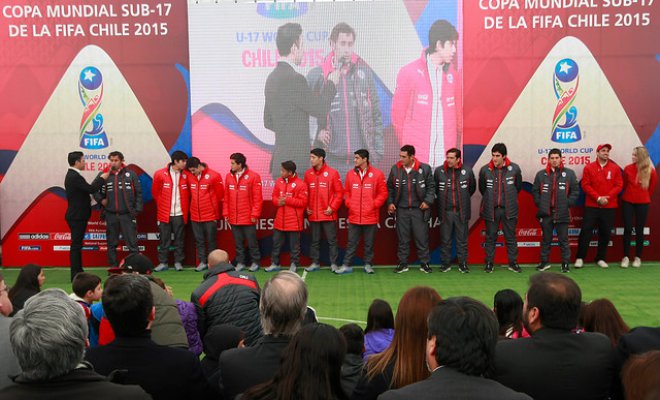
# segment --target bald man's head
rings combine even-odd
[[[217,249],[211,252],[208,256],[208,263],[210,267],[212,267],[221,263],[228,263],[229,261],[229,256],[227,252],[223,250]]]

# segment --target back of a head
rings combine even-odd
[[[604,334],[611,340],[613,345],[617,344],[620,337],[628,332],[630,329],[623,319],[614,305],[610,300],[604,298],[595,300],[585,305],[582,309],[581,317],[584,330],[588,332],[596,332]]]
[[[42,267],[34,264],[29,264],[22,267],[19,273],[16,281],[9,291],[9,297],[12,299],[19,294],[24,291],[39,291],[40,289],[38,277],[42,270]]]
[[[509,327],[522,328],[522,319],[523,301],[520,295],[512,289],[504,289],[497,292],[494,297],[494,311],[498,321],[500,334],[504,334]]]
[[[10,339],[13,351],[17,358],[22,370],[22,377],[29,381],[46,381],[66,374],[74,369],[83,359],[88,333],[88,325],[82,307],[72,299],[62,290],[53,288],[45,290],[27,300],[23,309],[14,317],[10,327]]]
[[[638,355],[633,356],[627,361],[622,370],[621,375],[622,383],[624,387],[625,397],[628,400],[657,400],[660,396],[660,350],[654,350]]]
[[[429,376],[425,364],[425,357],[424,350],[426,345],[427,317],[432,308],[442,300],[440,296],[432,287],[419,286],[408,289],[401,299],[398,306],[394,324],[395,330],[393,339],[390,345],[384,352],[371,356],[368,361],[368,374],[370,378],[384,371],[393,359],[395,364],[391,387],[398,388],[419,381]]]
[[[288,271],[281,271],[265,283],[263,288],[259,306],[262,326],[263,330],[266,335],[280,336],[292,336],[299,330],[305,315],[307,308],[308,293],[307,287],[298,274]]]
[[[216,250],[211,251],[208,256],[208,263],[210,267],[223,263],[228,263],[229,261],[229,256],[227,252],[223,250],[219,249],[214,249]]]
[[[302,28],[300,24],[296,23],[286,23],[278,28],[277,32],[276,41],[277,48],[280,55],[286,57],[291,53],[291,49],[294,44],[298,43],[302,34]]]
[[[494,356],[498,333],[498,324],[492,312],[484,305],[478,301],[467,297],[455,297],[441,301],[431,312],[428,319],[428,338],[436,337],[436,347],[435,358],[438,364],[455,369],[465,374],[475,376],[482,376],[492,371]]]
[[[351,324],[346,324],[340,327],[339,330],[343,336],[346,342],[346,353],[351,354],[362,355],[364,346],[364,333],[361,327],[354,323],[349,323]]]
[[[122,275],[114,275],[108,278],[105,285],[102,301],[104,312],[114,331],[117,337],[132,337],[140,335],[144,332],[147,327],[149,321],[149,317],[153,307],[153,297],[149,281],[146,277],[135,274],[124,274]]]
[[[346,346],[343,338],[337,329],[329,325],[315,323],[306,325],[297,332],[282,355],[280,368],[271,381],[255,387],[244,394],[242,398],[250,399],[271,397],[264,394],[270,393],[272,398],[283,399],[331,399],[346,398],[341,385],[341,367],[346,351]]]
[[[571,330],[576,327],[580,310],[581,302],[581,292],[579,286],[571,279],[558,273],[545,273],[532,275],[529,280],[530,284],[527,294],[527,312],[534,307],[538,308],[540,317],[540,321],[543,327],[548,328],[566,330]]]
[[[101,283],[101,279],[97,276],[89,273],[83,272],[78,272],[75,276],[72,282],[72,291],[80,298],[84,298],[85,294],[89,291],[94,291],[99,284]]]
[[[385,329],[394,329],[394,317],[392,309],[390,305],[387,301],[380,299],[374,299],[371,304],[368,311],[365,333]]]

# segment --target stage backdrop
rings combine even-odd
[[[85,178],[90,180],[107,166],[107,153],[117,150],[123,152],[126,162],[139,173],[145,199],[145,210],[138,218],[139,248],[153,255],[158,242],[154,205],[150,195],[151,177],[156,169],[164,167],[169,161],[168,151],[175,147],[190,151],[187,5],[185,0],[143,2],[103,0],[97,1],[4,1],[0,9],[0,157],[0,213],[4,265],[20,265],[30,262],[42,265],[69,265],[70,232],[64,218],[67,202],[63,188],[68,152],[79,150],[85,152],[86,164]],[[90,221],[84,243],[84,265],[106,265],[105,225],[96,209]]]
[[[375,164],[386,173],[397,158],[402,139],[392,127],[392,104],[398,71],[421,56],[431,23],[444,18],[459,30],[456,55],[445,79],[454,86],[456,96],[444,100],[456,119],[442,135],[452,135],[464,150],[464,162],[477,170],[488,161],[492,144],[501,141],[508,145],[510,158],[521,165],[526,185],[520,196],[522,211],[518,229],[521,262],[537,262],[540,233],[530,192],[533,175],[543,167],[548,150],[557,146],[565,152],[565,164],[580,174],[585,164],[594,159],[596,145],[605,142],[613,144],[612,159],[622,166],[629,164],[632,147],[641,144],[648,146],[655,164],[660,163],[660,79],[658,7],[653,1],[599,0],[581,1],[529,0],[421,1],[255,3],[251,2],[185,2],[181,0],[144,3],[117,0],[85,1],[12,1],[0,5],[0,180],[0,223],[4,265],[21,265],[31,261],[44,265],[68,265],[69,230],[63,218],[66,204],[63,188],[67,152],[80,149],[86,153],[88,181],[105,166],[109,151],[123,150],[127,162],[141,174],[146,209],[138,219],[140,246],[153,257],[158,240],[154,204],[149,195],[152,172],[168,163],[168,153],[180,149],[197,156],[224,175],[228,172],[231,152],[246,153],[249,166],[262,175],[266,201],[258,232],[264,264],[269,263],[274,209],[270,202],[273,180],[269,171],[275,135],[263,126],[264,82],[278,60],[274,37],[277,27],[289,21],[303,25],[306,53],[299,71],[312,81],[330,53],[329,32],[338,22],[346,22],[356,30],[355,53],[372,77],[379,108],[384,154]],[[105,264],[105,225],[94,212],[85,241],[84,264]],[[382,213],[375,263],[396,264],[394,220]],[[483,221],[471,220],[470,262],[483,263]],[[659,219],[651,217],[648,222],[645,259],[660,259],[660,247],[650,235],[658,229]],[[438,218],[431,218],[432,262],[438,262]],[[575,207],[570,235],[572,247],[576,244],[583,210]],[[618,218],[610,258],[620,258],[622,226]],[[219,245],[234,251],[228,226],[220,224]],[[316,133],[316,120],[311,118],[309,136],[300,138],[301,149],[310,146]],[[346,209],[340,210],[340,246],[346,243]],[[429,132],[421,132],[410,141],[428,144]],[[195,263],[193,246],[187,241],[188,263]],[[656,192],[650,213],[654,216],[659,200]],[[480,198],[477,194],[472,202],[476,217]],[[498,249],[497,262],[504,262],[505,251]],[[420,158],[426,162],[430,150],[422,149]],[[308,251],[308,236],[303,236],[303,253]],[[430,162],[439,166],[441,157]]]

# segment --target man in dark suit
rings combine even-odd
[[[153,297],[148,279],[138,274],[123,274],[110,276],[106,281],[102,302],[105,314],[116,336],[114,341],[104,346],[88,349],[85,356],[86,360],[92,364],[96,372],[107,376],[112,373],[114,382],[139,385],[155,399],[208,399],[218,397],[213,392],[204,376],[199,359],[194,353],[184,349],[161,346],[151,340],[150,328],[155,316]]]
[[[499,383],[482,377],[491,370],[498,333],[498,323],[493,313],[481,303],[468,297],[456,297],[441,301],[431,312],[428,318],[428,336],[426,350],[427,367],[433,372],[426,380],[395,390],[391,390],[378,397],[383,400],[408,399],[521,399],[531,399],[527,395],[513,391]]]
[[[316,96],[309,87],[305,77],[295,70],[303,61],[304,53],[302,31],[300,24],[294,23],[288,23],[278,28],[276,43],[280,58],[276,67],[268,76],[265,87],[264,127],[275,133],[275,147],[271,161],[271,173],[274,180],[278,179],[280,174],[280,162],[286,160],[292,160],[298,165],[307,165],[309,161],[309,152],[311,148],[311,143],[309,135],[309,119],[310,115],[323,120],[327,117],[331,103],[336,94],[336,85],[339,79],[340,70],[333,71],[328,76],[320,96]]]
[[[495,356],[495,379],[511,388],[525,393],[538,400],[549,399],[604,399],[609,397],[612,389],[612,383],[615,378],[615,366],[611,342],[606,336],[598,333],[571,333],[577,324],[581,301],[581,291],[576,283],[564,275],[543,272],[532,276],[523,308],[523,322],[531,337],[519,339],[502,341],[498,343]]]
[[[69,167],[65,179],[65,190],[68,202],[65,218],[71,230],[70,261],[71,281],[78,272],[83,272],[82,263],[82,247],[84,235],[91,215],[90,195],[98,191],[110,174],[106,172],[101,174],[89,185],[81,173],[85,168],[84,154],[79,151],[75,151],[68,154],[68,161]]]
[[[279,368],[281,355],[291,339],[300,328],[307,310],[308,293],[305,283],[296,273],[289,271],[281,271],[264,284],[259,306],[261,322],[265,336],[254,346],[227,350],[221,354],[219,361],[221,376],[219,383],[224,399],[233,399],[239,394],[251,387],[270,380]]]

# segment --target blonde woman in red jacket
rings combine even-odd
[[[623,252],[624,256],[621,262],[621,268],[627,268],[630,263],[630,242],[633,224],[633,219],[635,220],[636,242],[636,256],[632,262],[632,266],[637,268],[641,266],[641,258],[644,245],[644,227],[647,219],[649,206],[651,197],[657,185],[657,174],[648,153],[648,150],[643,146],[638,146],[633,149],[632,158],[632,163],[628,165],[624,168],[624,190],[621,198],[624,224],[623,245]]]
[[[304,224],[304,213],[308,204],[308,192],[306,183],[296,175],[296,165],[292,160],[281,162],[280,177],[275,183],[272,195],[272,202],[277,208],[274,224],[273,235],[272,260],[271,266],[266,268],[265,272],[276,272],[280,270],[280,250],[288,236],[290,250],[290,266],[289,271],[296,272],[299,264],[300,248],[300,237]]]

